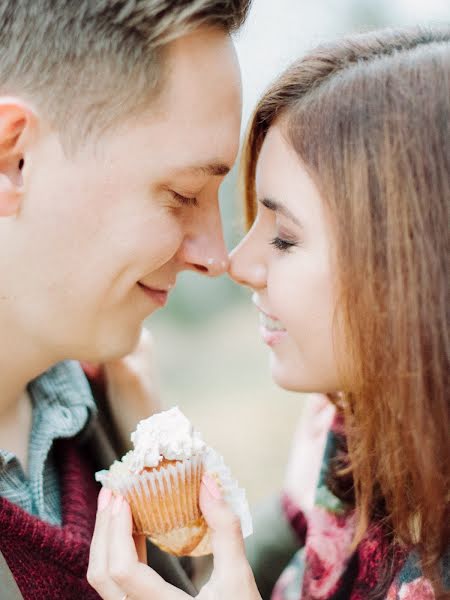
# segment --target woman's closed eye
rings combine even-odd
[[[292,232],[282,227],[277,227],[276,236],[270,241],[271,245],[281,252],[288,252],[301,244],[299,237]]]
[[[298,246],[298,242],[294,241],[287,240],[278,236],[274,238],[273,238],[270,243],[278,250],[283,252],[287,252],[288,251],[294,247]]]

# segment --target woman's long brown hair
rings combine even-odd
[[[314,179],[329,210],[335,236],[339,297],[337,312],[340,331],[343,324],[346,354],[339,357],[344,385],[349,458],[354,484],[358,522],[355,545],[361,540],[380,505],[384,509],[384,523],[396,541],[419,550],[425,572],[434,573],[449,543],[449,481],[450,477],[449,430],[449,274],[450,128],[450,28],[432,29],[416,28],[405,30],[386,30],[353,36],[312,51],[282,74],[259,102],[252,119],[243,156],[243,171],[248,225],[252,224],[256,211],[254,179],[257,160],[267,131],[275,122],[281,124],[287,138]]]

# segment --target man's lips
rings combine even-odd
[[[158,305],[163,306],[167,303],[169,291],[174,286],[170,286],[166,289],[154,288],[147,286],[139,281],[138,283],[139,286],[146,295]]]

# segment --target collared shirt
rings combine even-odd
[[[53,442],[57,439],[73,437],[81,431],[97,410],[88,384],[79,363],[72,361],[60,362],[30,383],[27,388],[32,402],[32,428],[29,441],[28,456],[29,467],[27,476],[14,453],[0,448],[0,495],[32,514],[52,524],[60,525],[62,519],[59,481],[53,446]]]

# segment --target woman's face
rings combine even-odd
[[[256,178],[257,216],[251,230],[231,254],[230,275],[238,282],[254,290],[254,302],[260,312],[260,329],[263,340],[270,347],[272,376],[279,385],[289,390],[332,392],[340,389],[333,343],[332,330],[336,298],[331,231],[324,204],[316,186],[285,137],[280,126],[272,126],[265,139],[257,165]]]

